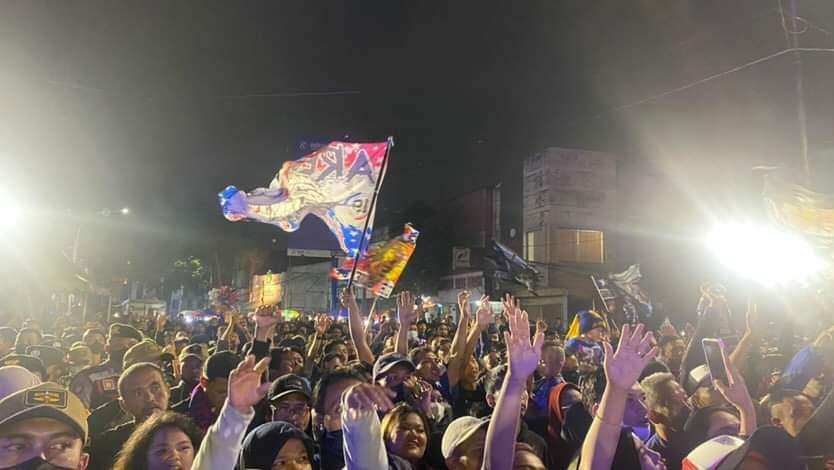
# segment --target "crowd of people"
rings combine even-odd
[[[777,469],[834,468],[834,400],[830,396],[834,375],[834,327],[807,344],[777,346],[751,306],[741,332],[728,327],[726,299],[706,293],[692,317],[694,327],[677,329],[667,321],[654,330],[642,324],[618,326],[594,311],[579,311],[569,332],[541,320],[533,323],[517,300],[507,294],[496,312],[486,296],[476,300],[461,292],[455,315],[428,315],[408,292],[398,295],[396,312],[363,314],[351,290],[341,294],[346,321],[321,314],[285,320],[277,308],[261,307],[247,316],[230,307],[205,321],[186,322],[165,315],[125,316],[107,325],[62,315],[47,320],[23,318],[0,327],[0,469],[280,469],[307,470],[366,469],[465,470],[488,469]],[[708,360],[702,347],[703,338],[724,338],[721,363]]]

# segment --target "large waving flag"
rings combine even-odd
[[[351,257],[357,256],[360,246],[366,247],[373,221],[373,197],[384,177],[389,142],[363,144],[340,142],[333,142],[298,160],[286,162],[267,188],[259,188],[247,193],[231,185],[218,195],[223,214],[230,221],[251,220],[275,225],[288,232],[296,231],[305,217],[312,214],[322,219],[338,240],[342,249]],[[365,235],[363,242],[363,230],[366,226]]]
[[[797,232],[803,235],[820,239],[827,239],[829,246],[834,238],[834,195],[824,194],[815,192],[796,184],[789,183],[774,175],[765,174],[763,194],[769,217],[776,223],[786,229]]]

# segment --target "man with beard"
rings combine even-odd
[[[645,393],[645,404],[648,411],[648,419],[654,426],[656,433],[646,443],[646,447],[659,453],[664,459],[669,470],[681,470],[682,462],[691,449],[687,437],[684,433],[684,425],[689,415],[690,411],[685,390],[675,379],[671,373],[659,372],[646,377],[641,383],[641,387]]]
[[[109,356],[104,363],[84,369],[75,376],[70,385],[70,390],[78,396],[88,409],[94,409],[114,399],[119,396],[117,385],[123,366],[122,362],[124,355],[128,349],[142,340],[142,333],[133,327],[125,324],[114,323],[110,326],[109,335],[105,348]]]
[[[119,400],[122,408],[132,417],[132,421],[111,429],[92,441],[90,469],[107,469],[112,468],[116,455],[120,451],[136,427],[156,412],[167,410],[169,405],[169,390],[164,378],[163,371],[155,364],[143,362],[131,366],[123,372],[118,381]]]

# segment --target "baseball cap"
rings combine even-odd
[[[299,336],[293,336],[295,337],[284,339],[278,343],[277,348],[287,348],[297,352],[303,357],[305,356],[305,341],[303,337]]]
[[[90,348],[84,343],[79,341],[72,344],[69,350],[68,355],[70,362],[74,363],[87,362],[92,362],[92,353]]]
[[[717,466],[715,470],[728,470],[738,468],[748,457],[765,465],[769,468],[788,470],[798,470],[806,468],[802,457],[803,451],[799,440],[792,437],[782,429],[774,426],[764,426],[759,428],[740,446],[727,455],[725,459]]]
[[[416,370],[415,366],[407,356],[396,352],[385,354],[379,357],[375,363],[373,369],[373,379],[375,381],[383,374],[389,371],[390,369],[399,364],[403,364],[409,366],[412,371]]]
[[[65,423],[77,431],[81,440],[86,441],[88,433],[87,419],[89,414],[83,403],[76,395],[55,383],[48,382],[21,390],[6,397],[0,401],[0,426],[6,426],[27,419],[39,417],[56,419]]]
[[[33,373],[38,374],[42,377],[46,377],[46,371],[42,361],[38,358],[32,356],[19,354],[9,354],[0,359],[0,366],[8,366],[15,365],[23,367]]]
[[[308,401],[312,398],[312,390],[307,380],[300,376],[295,374],[286,374],[276,379],[272,384],[269,391],[268,398],[269,402],[273,402],[293,393],[303,394]]]
[[[0,368],[0,400],[18,391],[42,383],[36,375],[24,368],[19,366],[4,366]]]
[[[109,337],[112,338],[118,337],[125,338],[130,338],[135,339],[138,341],[143,341],[143,336],[141,332],[135,328],[129,325],[120,323],[115,323],[110,326],[109,333]]]
[[[65,354],[63,350],[54,347],[41,345],[34,345],[28,347],[26,351],[28,355],[40,359],[44,366],[46,367],[65,364]]]
[[[142,362],[154,362],[160,359],[163,353],[162,348],[153,340],[148,338],[141,341],[128,349],[124,356],[123,360],[124,370],[134,364]]]
[[[209,380],[213,380],[219,378],[228,378],[232,370],[236,368],[240,362],[240,359],[233,353],[229,351],[223,351],[211,355],[206,362],[204,370],[205,377]]]
[[[206,359],[206,351],[202,344],[190,344],[182,349],[180,353],[180,362],[182,362],[187,355],[197,355],[202,359]]]
[[[441,449],[443,457],[448,458],[457,447],[476,433],[480,429],[487,426],[489,422],[489,417],[477,418],[470,416],[464,416],[458,418],[451,422],[444,433],[442,438]]]
[[[175,344],[176,343],[183,342],[187,343],[191,342],[189,337],[185,332],[181,331],[178,331],[174,339]]]

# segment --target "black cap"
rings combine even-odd
[[[206,362],[204,372],[205,377],[209,380],[213,380],[219,378],[228,378],[232,370],[236,368],[241,361],[236,354],[229,351],[223,351],[211,355]]]
[[[379,357],[375,363],[373,369],[373,379],[375,381],[382,375],[398,364],[402,364],[408,366],[412,371],[416,370],[415,366],[407,356],[396,352],[385,354]]]
[[[273,382],[268,395],[268,399],[271,403],[291,394],[296,393],[304,395],[307,400],[311,400],[312,392],[310,385],[306,379],[296,374],[287,374],[278,378]]]
[[[766,464],[768,468],[790,470],[798,470],[806,468],[802,456],[802,448],[798,439],[793,438],[782,429],[772,426],[764,426],[759,428],[745,441],[743,445],[730,453],[718,466],[715,470],[726,470],[738,468],[747,456],[752,453],[756,455],[756,459]]]
[[[305,356],[305,341],[303,337],[299,336],[293,336],[295,337],[284,339],[278,343],[277,348],[287,348],[297,352],[303,357]]]
[[[19,354],[9,354],[0,359],[0,366],[8,366],[15,365],[23,367],[33,373],[40,374],[41,378],[45,380],[46,374],[45,367],[40,359],[32,356]]]
[[[142,341],[143,337],[142,333],[138,330],[132,326],[125,324],[119,323],[115,323],[110,326],[109,333],[110,338],[118,337],[135,339],[137,341]]]
[[[66,355],[63,350],[50,346],[34,345],[28,347],[26,351],[28,355],[40,359],[44,367],[48,367],[54,365],[62,365],[66,363],[65,358]]]

